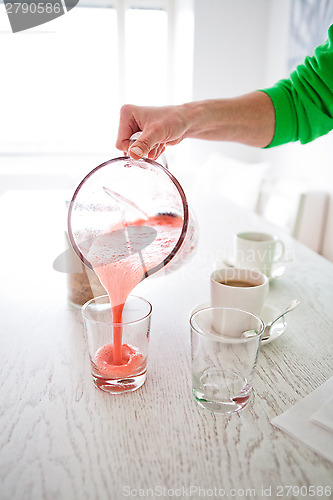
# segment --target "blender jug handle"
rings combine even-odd
[[[169,170],[167,159],[165,153],[162,153],[159,158],[159,161],[160,165],[161,165],[168,170]],[[141,131],[135,133],[130,137],[129,142],[129,147],[131,147],[134,142],[139,138],[142,133]]]

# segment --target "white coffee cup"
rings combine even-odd
[[[272,234],[259,232],[242,232],[235,235],[235,258],[237,267],[257,270],[265,274],[270,278],[274,266],[283,259],[285,252],[285,246],[283,242]]]
[[[211,307],[221,307],[241,309],[260,317],[269,289],[269,282],[267,276],[260,272],[254,270],[235,268],[223,268],[213,272],[210,277],[211,303]]]

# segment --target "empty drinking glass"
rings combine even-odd
[[[193,313],[190,319],[192,356],[192,372],[193,394],[199,405],[213,412],[228,413],[237,411],[246,406],[250,399],[252,391],[252,376],[255,369],[261,338],[264,328],[264,322],[254,315],[239,309],[229,308],[216,308],[210,307]]]

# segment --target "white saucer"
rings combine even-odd
[[[261,345],[270,343],[280,337],[287,329],[287,325],[286,320],[282,317],[273,325],[270,331],[270,335],[269,339],[261,341]],[[275,319],[279,315],[280,311],[273,307],[272,306],[264,305],[263,312],[262,310],[261,318],[266,324]],[[210,307],[210,303],[207,301],[197,306],[192,310],[191,315],[200,310],[206,308]]]
[[[280,278],[284,274],[286,269],[284,265],[281,264],[273,268],[271,275],[267,277],[271,280]],[[223,263],[228,267],[236,267],[236,263],[234,258],[230,257],[226,257],[223,259]]]

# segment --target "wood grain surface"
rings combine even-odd
[[[269,420],[292,406],[332,376],[333,305],[333,264],[281,233],[292,259],[281,278],[271,282],[267,304],[281,311],[294,297],[301,299],[301,307],[286,317],[288,328],[284,335],[261,349],[253,382],[255,390],[253,402],[240,412],[227,416],[214,414],[197,407],[191,392],[190,343],[188,319],[192,307],[209,299],[209,276],[218,257],[231,251],[232,234],[241,230],[276,230],[264,220],[220,200],[202,200],[195,208],[200,227],[200,245],[193,260],[176,273],[143,281],[134,292],[153,303],[153,315],[147,379],[144,386],[134,393],[112,396],[93,387],[81,313],[67,304],[66,276],[53,270],[52,262],[63,249],[64,203],[56,193],[7,192],[0,198],[2,242],[1,246],[0,413],[0,500],[50,500],[146,498],[311,498],[296,490],[287,496],[283,486],[332,486],[332,464],[301,443],[274,427]]]

